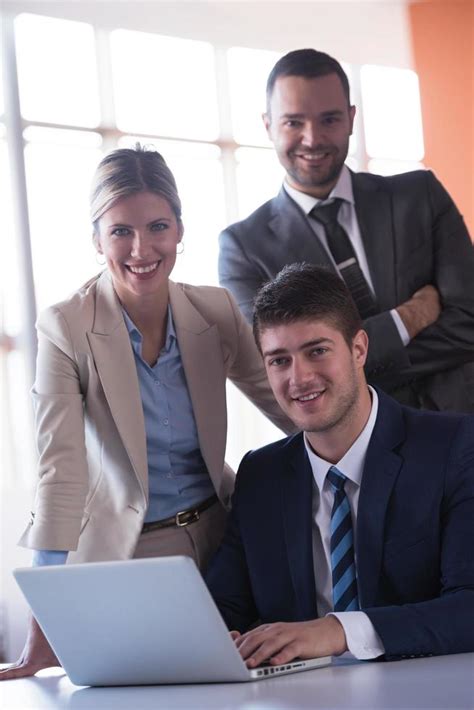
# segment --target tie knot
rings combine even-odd
[[[341,199],[337,198],[329,204],[314,207],[310,212],[310,216],[325,226],[332,226],[337,223],[337,216],[342,203]]]
[[[336,490],[339,491],[343,490],[347,477],[343,474],[333,465],[329,470],[327,474],[327,478],[332,487]]]

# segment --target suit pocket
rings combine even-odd
[[[418,552],[419,551],[414,549],[421,546],[429,541],[429,535],[425,535],[421,536],[411,536],[410,538],[402,537],[388,539],[385,544],[384,554],[386,558],[392,558],[400,554],[406,554],[414,551]]]
[[[382,569],[382,586],[385,590],[385,597],[390,604],[406,603],[407,599],[413,602],[425,600],[439,594],[440,576],[440,551],[439,546],[432,536],[428,535],[420,539],[404,539],[394,540],[385,545]]]

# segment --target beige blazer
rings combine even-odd
[[[148,503],[148,474],[145,426],[134,356],[123,315],[108,272],[104,271],[65,301],[47,309],[37,321],[38,351],[37,372],[33,393],[39,454],[39,480],[34,509],[29,523],[20,540],[20,545],[35,549],[70,550],[68,562],[125,559],[132,556],[141,530]],[[201,451],[217,494],[223,505],[228,506],[234,483],[234,474],[224,461],[227,423],[225,386],[227,376],[279,427],[288,432],[292,426],[274,400],[251,331],[230,294],[224,288],[198,287],[170,282],[170,302],[182,360],[196,421]]]

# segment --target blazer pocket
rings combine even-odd
[[[88,523],[89,523],[90,517],[89,513],[85,513],[82,519],[81,523],[80,532],[79,534],[82,535]]]
[[[428,534],[414,538],[395,538],[385,541],[384,550],[385,557],[393,557],[401,554],[405,554],[409,551],[411,552],[415,548],[424,544],[429,540]]]

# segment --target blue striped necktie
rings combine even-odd
[[[336,467],[332,466],[327,473],[327,478],[334,491],[334,501],[332,510],[330,527],[331,535],[330,543],[333,591],[333,603],[334,611],[353,611],[359,609],[356,574],[354,556],[354,545],[351,512],[348,498],[344,490],[346,478]]]

